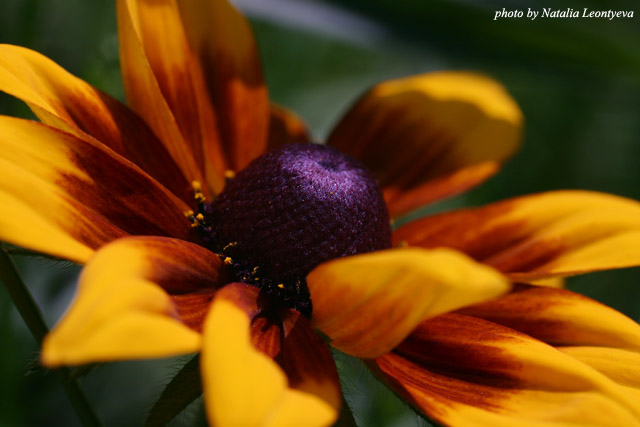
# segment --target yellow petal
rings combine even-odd
[[[410,337],[391,353],[380,357],[371,363],[375,372],[397,392],[423,413],[443,424],[453,426],[549,426],[592,425],[599,426],[640,425],[640,409],[637,404],[637,394],[611,380],[598,371],[552,347],[511,329],[476,318],[457,314],[446,314],[424,322]]]
[[[411,248],[390,250],[338,259],[320,265],[308,275],[307,280],[313,306],[313,321],[316,327],[331,338],[331,345],[346,353],[363,358],[376,357],[389,351],[400,342],[424,319],[471,304],[496,297],[509,289],[509,284],[500,274],[491,269],[474,262],[462,254],[447,249],[427,250]]]
[[[294,325],[284,328],[283,344],[276,343],[277,348],[274,352],[282,362],[282,367],[266,354],[258,350],[253,343],[256,339],[255,334],[260,334],[263,328],[256,329],[254,325],[260,313],[257,304],[258,289],[242,284],[233,284],[225,287],[217,293],[205,324],[201,363],[206,407],[209,420],[212,425],[227,426],[329,426],[336,420],[341,400],[339,387],[330,354],[319,339],[310,340],[308,333],[293,332],[302,328],[311,331],[304,318],[296,317]],[[309,358],[295,356],[295,352],[309,354]],[[279,333],[274,335],[279,340]]]
[[[501,163],[511,156],[519,145],[523,118],[519,107],[502,86],[488,77],[462,72],[438,72],[385,82],[374,87],[355,104],[330,135],[328,143],[362,161],[380,180],[392,216],[396,217],[416,207],[463,191],[480,183],[497,171]]]
[[[178,240],[158,237],[131,237],[118,240],[98,251],[83,271],[75,300],[65,316],[46,338],[43,345],[42,360],[46,366],[73,365],[94,362],[171,356],[200,350],[201,335],[181,322],[179,311],[168,293],[195,291],[202,289],[213,290],[224,281],[222,264],[218,256],[196,245]]]
[[[179,169],[160,142],[142,121],[124,105],[69,73],[49,59],[29,49],[8,45],[0,45],[0,89],[26,102],[40,119],[45,123],[85,139],[91,136],[140,166],[179,196],[184,196],[189,183],[181,173]]]
[[[506,200],[480,208],[447,213],[415,221],[395,231],[394,241],[422,247],[449,247],[466,253],[476,260],[490,265],[508,274],[514,281],[533,282],[556,276],[566,276],[600,270],[640,265],[640,202],[602,193],[582,191],[556,191]]]
[[[0,201],[3,207],[0,211],[0,239],[33,249],[80,262],[85,262],[93,250],[114,239],[129,234],[164,235],[187,238],[191,232],[189,223],[183,214],[189,208],[158,183],[134,165],[104,146],[91,139],[83,140],[36,122],[0,116]]]
[[[244,168],[251,161],[263,153],[267,145],[269,118],[269,105],[266,86],[263,79],[258,50],[249,22],[226,0],[216,0],[204,2],[200,0],[183,0],[179,5],[187,35],[194,52],[196,52],[206,78],[211,101],[216,113],[222,149],[230,169],[237,171]],[[209,162],[215,162],[217,146],[208,145],[206,155]]]
[[[557,276],[554,276],[546,278],[532,281],[530,283],[534,285],[554,288],[564,288],[566,284],[565,278]]]
[[[175,63],[184,68],[184,56],[188,54],[180,50],[185,46],[179,23],[175,21],[175,4],[167,0],[159,1],[117,0],[117,6],[120,58],[124,85],[128,103],[137,114],[144,119],[161,141],[190,182],[195,180],[203,182],[203,174],[202,165],[197,163],[196,159],[201,159],[200,152],[194,152],[194,146],[187,141],[178,124],[178,120],[164,94],[173,102],[175,93],[174,88],[169,89],[169,83],[176,80],[165,79],[162,86],[153,71],[159,72],[170,65],[161,61],[165,60],[171,64],[176,54]],[[166,49],[171,53],[170,57],[162,57],[158,54],[147,58],[146,43],[159,42],[153,39],[162,24],[166,26],[163,40],[167,43]],[[151,19],[158,19],[157,25],[148,25]],[[180,111],[182,115],[191,113],[191,107],[188,112]],[[157,69],[152,68],[151,60]]]
[[[600,347],[578,346],[559,347],[560,351],[592,367],[618,383],[631,389],[640,397],[640,351],[632,351],[616,348]]]

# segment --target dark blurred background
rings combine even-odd
[[[257,34],[272,99],[295,110],[306,119],[317,138],[322,139],[351,102],[368,87],[382,80],[434,70],[459,69],[480,71],[500,80],[520,104],[527,121],[523,148],[495,178],[466,195],[430,207],[425,213],[481,204],[521,194],[557,189],[590,189],[640,199],[640,15],[630,19],[493,19],[496,10],[559,8],[639,11],[636,1],[582,1],[560,2],[517,1],[335,0],[240,0],[235,3],[249,15]],[[123,99],[118,60],[115,0],[0,0],[0,42],[26,46],[39,51],[97,87]],[[13,307],[4,288],[0,288],[0,426],[79,425],[55,376],[37,366],[37,346]],[[106,425],[141,425],[151,404],[181,362],[177,359],[103,365],[82,381]],[[417,415],[371,378],[358,362],[340,355],[343,385],[360,426],[404,426],[425,425]],[[78,266],[40,258],[15,257],[50,326],[56,322],[72,298]],[[569,279],[570,288],[601,300],[639,321],[640,317],[640,269],[628,269]],[[0,96],[0,114],[31,116],[26,107],[4,95]],[[203,421],[201,405],[196,404],[189,413],[179,418],[174,425],[193,425]]]

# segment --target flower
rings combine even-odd
[[[334,196],[323,184],[318,189],[337,213],[331,228],[322,204],[320,219],[299,217],[310,189],[301,184],[302,194],[281,185],[247,195],[257,176],[277,177],[301,151],[305,160],[297,172],[306,172],[309,160],[325,166],[314,175],[335,183],[335,165],[345,163],[356,188],[370,189],[370,181],[338,150],[360,161],[378,180],[391,217],[396,218],[414,208],[473,187],[491,176],[519,145],[522,118],[518,106],[497,82],[471,73],[436,73],[381,83],[362,97],[332,131],[325,148],[286,144],[307,141],[303,122],[286,109],[269,104],[252,33],[245,19],[226,1],[118,0],[118,20],[122,67],[129,108],[80,80],[37,53],[14,46],[0,46],[0,89],[26,102],[43,123],[0,116],[0,239],[85,264],[74,303],[43,344],[42,363],[53,366],[200,352],[207,415],[214,425],[329,425],[335,421],[342,401],[337,374],[328,347],[313,329],[321,331],[339,351],[362,358],[376,375],[425,415],[447,425],[639,424],[640,326],[618,312],[570,291],[537,285],[574,274],[640,264],[640,203],[594,192],[564,191],[520,197],[480,208],[442,214],[413,221],[393,231],[393,249],[387,249],[383,212],[361,213],[366,206],[377,206],[379,194]],[[282,219],[287,244],[273,242],[274,237],[255,239],[264,231],[233,225],[241,212],[249,223],[271,202],[292,210],[291,218],[269,217],[269,228]],[[371,241],[351,253],[344,248],[319,261],[327,235],[348,236],[347,247],[363,236]],[[293,235],[302,226],[312,240],[299,246]],[[350,236],[338,226],[343,219],[358,231]],[[342,203],[362,201],[352,214]],[[297,268],[310,257],[312,270]]]

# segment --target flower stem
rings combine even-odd
[[[0,279],[4,284],[18,311],[28,327],[40,347],[48,330],[40,311],[20,276],[14,263],[0,243]],[[84,426],[91,427],[102,425],[80,384],[74,379],[69,368],[59,368],[54,370],[60,380],[75,411]]]

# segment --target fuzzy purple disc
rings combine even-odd
[[[231,180],[213,204],[214,241],[216,249],[258,276],[276,283],[284,283],[302,279],[318,264],[335,258],[389,248],[391,244],[391,233],[387,208],[376,180],[359,162],[333,148],[315,144],[291,144],[258,158]]]

